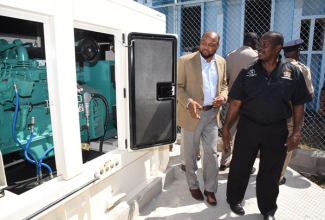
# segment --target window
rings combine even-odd
[[[311,23],[310,19],[304,19],[306,20],[301,20],[301,24],[300,37],[304,42],[303,46],[302,44],[303,51],[308,51],[309,38],[310,28],[310,23]]]
[[[317,18],[319,19],[315,19],[314,31],[312,48],[309,48],[309,42],[311,23],[311,19],[309,19],[301,20],[301,24],[300,37],[304,42],[303,46],[303,51],[309,51],[307,50],[318,51],[322,51],[323,49],[324,39],[324,35],[325,27],[324,29],[325,23],[325,19],[323,18]]]
[[[260,37],[266,32],[270,31],[271,13],[271,4],[272,4],[271,0],[248,0],[246,1],[245,12],[245,33],[251,32],[255,32]]]
[[[196,6],[192,7],[183,7],[182,10],[182,27],[181,31],[182,41],[182,49],[184,52],[188,52],[192,50],[192,48],[200,44],[201,32],[201,6]]]
[[[314,35],[313,44],[313,51],[321,51],[323,50],[324,36],[324,27],[325,19],[315,19]]]

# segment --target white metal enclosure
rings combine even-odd
[[[44,39],[46,50],[46,63],[53,135],[53,139],[55,147],[55,160],[58,176],[53,179],[22,194],[18,195],[8,192],[0,200],[0,219],[108,219],[117,211],[113,208],[120,203],[127,202],[149,184],[166,169],[169,158],[169,149],[167,145],[151,148],[146,148],[175,142],[176,124],[168,125],[173,137],[150,143],[145,149],[137,151],[131,151],[130,116],[129,58],[129,49],[128,34],[133,32],[140,33],[146,33],[152,36],[165,37],[175,43],[176,39],[173,35],[166,35],[166,23],[164,15],[137,3],[131,0],[59,0],[32,0],[18,1],[0,0],[0,15],[7,17],[43,23],[44,30]],[[118,139],[116,148],[84,164],[82,159],[78,112],[78,100],[76,96],[76,76],[74,30],[75,28],[114,36],[115,48],[115,65],[117,124]],[[168,84],[167,93],[174,88],[176,74],[175,70],[171,70],[175,79]],[[170,51],[172,57],[176,58],[176,45]],[[172,116],[171,120],[175,120],[176,110],[171,106]],[[57,200],[61,200],[39,213],[37,212]],[[173,97],[171,102],[177,102]],[[176,62],[170,64],[176,66]],[[176,91],[171,95],[175,95]]]

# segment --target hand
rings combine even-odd
[[[231,149],[230,145],[232,141],[231,140],[231,135],[229,131],[226,127],[223,127],[222,132],[222,134],[223,143],[224,149],[226,154],[230,149],[231,151]]]
[[[288,148],[287,152],[289,152],[293,150],[298,147],[298,145],[300,141],[301,133],[299,132],[296,132],[292,133],[287,139],[287,143],[286,141],[285,146],[288,146]]]
[[[214,107],[218,108],[218,107],[222,106],[225,100],[225,98],[221,96],[217,96],[217,97],[213,99],[212,103]]]
[[[193,118],[200,119],[200,117],[197,113],[196,109],[202,109],[202,105],[201,107],[197,102],[193,101],[192,100],[189,104],[189,109],[190,113]]]

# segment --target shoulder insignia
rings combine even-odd
[[[255,73],[255,69],[251,69],[251,71],[250,69],[246,75],[246,77],[254,77],[258,75]]]
[[[298,62],[298,64],[302,71],[305,70],[303,71],[308,71],[309,69],[309,67],[300,62]]]
[[[291,70],[288,70],[288,69],[283,72],[283,77],[280,77],[284,79],[292,80],[291,75]]]

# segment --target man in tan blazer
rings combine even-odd
[[[218,174],[218,163],[216,150],[218,135],[218,129],[221,125],[220,118],[220,108],[226,101],[228,92],[226,78],[226,64],[223,58],[215,54],[219,46],[219,36],[216,32],[208,31],[202,37],[199,52],[194,53],[181,57],[178,62],[178,84],[177,124],[181,127],[184,138],[186,173],[187,180],[192,197],[198,200],[205,200],[200,189],[196,174],[197,168],[196,158],[201,136],[202,136],[204,153],[203,163],[204,193],[207,197],[207,202],[212,205],[216,205],[216,201],[215,194],[217,190],[218,184],[217,178]]]
[[[259,57],[256,51],[258,42],[257,33],[250,32],[245,35],[244,39],[243,46],[229,53],[226,57],[227,79],[229,80],[228,85],[228,91],[230,91],[232,86],[236,79],[240,71],[246,66],[254,62]],[[237,125],[239,120],[239,116],[237,118],[230,128],[229,132],[230,132],[232,139],[231,146],[230,144],[231,150],[227,150],[224,146],[220,163],[220,171],[223,171],[229,167],[231,161],[234,142],[235,137],[237,129]],[[255,169],[253,166],[251,173],[255,173]],[[227,103],[226,112],[228,111],[229,103]]]

